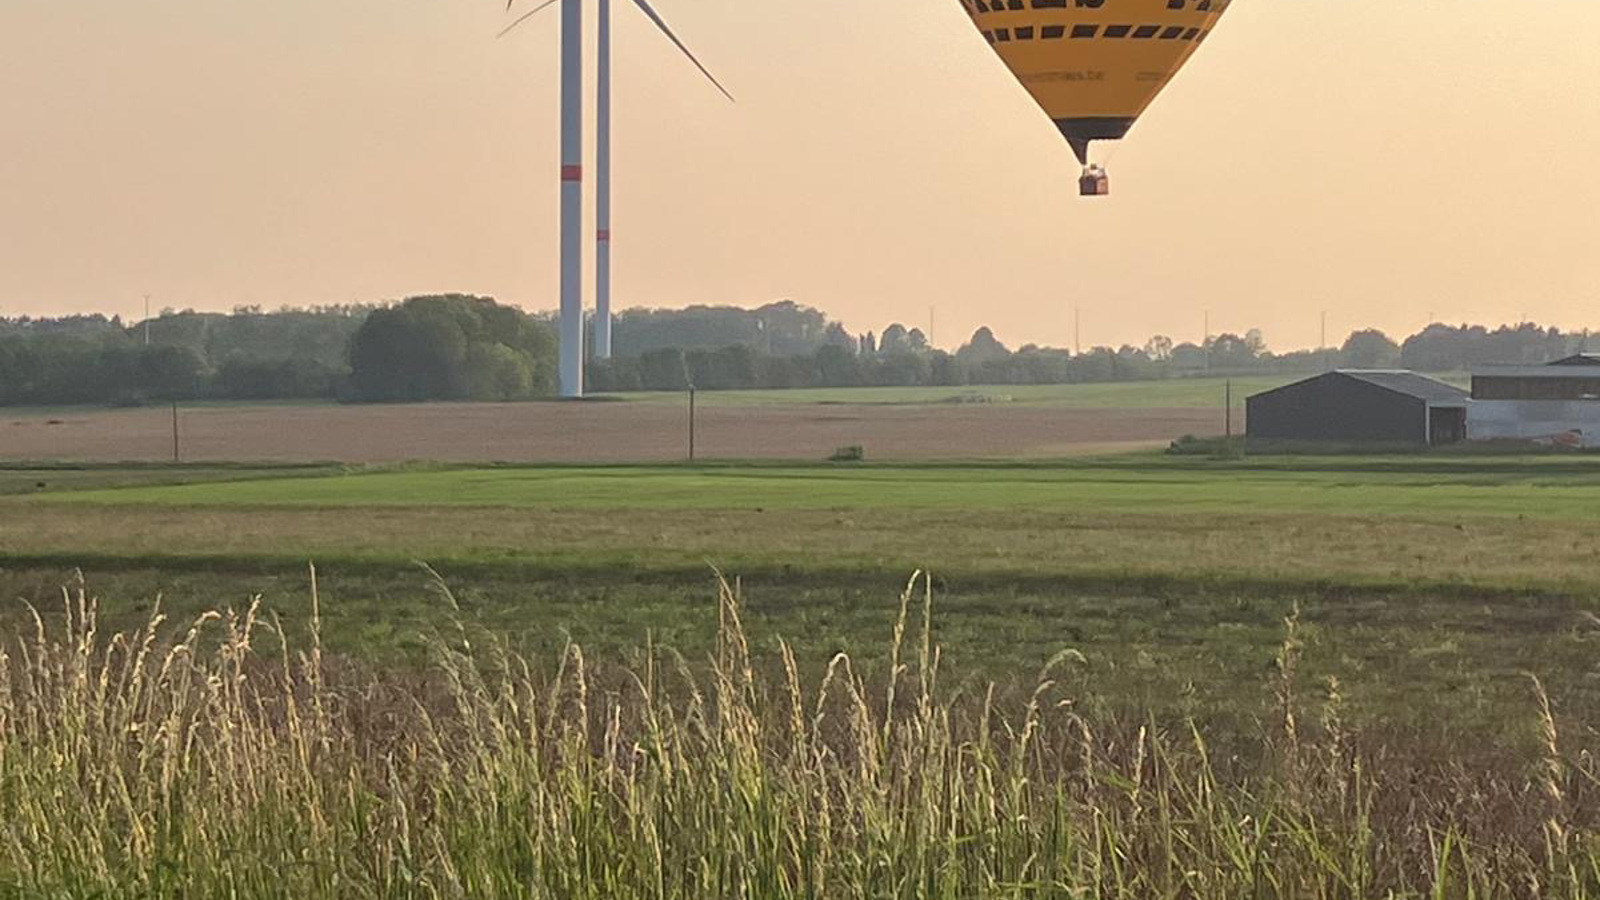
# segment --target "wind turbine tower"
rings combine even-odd
[[[561,8],[561,195],[560,390],[563,398],[583,397],[584,331],[582,294],[583,108],[583,0],[545,0],[500,31],[502,37],[539,12],[559,1]],[[599,36],[597,95],[597,215],[596,284],[597,307],[595,356],[602,359],[611,357],[612,339],[610,248],[611,197],[611,81],[612,41],[610,0],[597,0]],[[632,1],[679,51],[731,102],[734,98],[685,45],[646,0]],[[508,0],[508,13],[517,0]]]
[[[560,392],[566,399],[583,397],[584,334],[582,291],[582,166],[583,144],[582,74],[583,0],[561,0],[562,39],[560,116],[561,120],[561,212],[560,339],[559,362]]]
[[[596,171],[597,184],[596,191],[596,290],[595,355],[596,359],[609,359],[612,354],[611,268],[610,264],[611,178],[611,0],[597,0],[598,33],[596,102],[597,132]]]

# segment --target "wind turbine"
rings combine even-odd
[[[561,3],[561,246],[560,389],[563,397],[583,397],[582,218],[582,106],[583,0],[545,0],[501,30],[501,37],[549,6]],[[610,0],[595,0],[599,5],[599,72],[597,84],[597,319],[596,358],[609,358],[611,352],[610,244],[611,196],[611,29]],[[647,0],[631,0],[653,24],[730,102],[732,96],[677,36]],[[517,0],[507,0],[507,12],[511,11]]]

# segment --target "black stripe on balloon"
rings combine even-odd
[[[1197,42],[1203,40],[1209,32],[1196,27],[1149,25],[1107,25],[1102,31],[1097,24],[1076,24],[1071,27],[1070,37],[1074,39],[1092,39],[1098,37],[1117,39],[1122,38],[1176,40]],[[1057,40],[1068,36],[1066,25],[1053,24],[1037,26],[1027,25],[992,30],[980,29],[982,34],[989,43],[1034,40]],[[979,9],[987,10],[984,0],[962,0],[963,4],[973,1]],[[994,8],[999,9],[999,1]]]

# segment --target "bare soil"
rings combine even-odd
[[[387,406],[205,407],[179,411],[180,450],[183,461],[383,462],[404,460],[562,462],[677,461],[688,454],[687,408],[655,403],[609,402],[541,402],[512,404],[435,404]],[[896,406],[831,404],[758,407],[702,407],[697,414],[697,454],[702,458],[821,459],[843,446],[861,445],[870,459],[915,459],[1068,455],[1158,445],[1186,434],[1215,434],[1224,430],[1221,410],[1173,408],[1137,409],[1087,409],[1001,404]],[[0,460],[161,461],[173,458],[173,421],[169,409],[0,411]]]

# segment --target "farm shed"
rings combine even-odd
[[[1336,370],[1252,396],[1247,401],[1247,434],[1252,439],[1334,442],[1368,442],[1441,444],[1459,442],[1466,437],[1468,392],[1443,382],[1404,370]]]
[[[1540,366],[1497,366],[1474,370],[1472,378],[1472,405],[1469,421],[1469,433],[1473,440],[1504,439],[1533,439],[1577,446],[1600,447],[1600,355],[1580,354]]]

